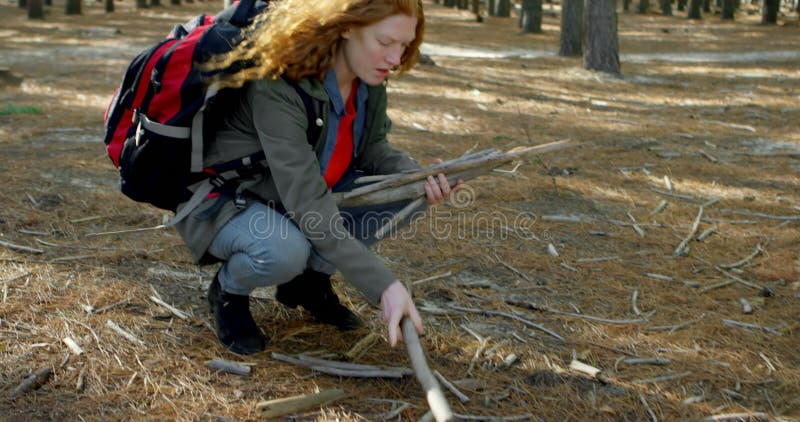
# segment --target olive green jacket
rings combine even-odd
[[[338,268],[346,280],[359,289],[371,303],[378,304],[382,293],[396,278],[383,262],[361,243],[345,233],[339,211],[321,174],[318,158],[324,145],[330,101],[322,82],[315,79],[301,79],[297,85],[310,95],[323,123],[319,138],[312,144],[306,138],[308,120],[304,103],[294,88],[282,79],[251,82],[244,86],[235,105],[226,111],[215,140],[204,147],[204,166],[229,161],[264,150],[268,169],[248,188],[247,193],[258,200],[282,205],[319,254]],[[392,148],[385,138],[392,124],[386,113],[387,102],[385,86],[369,86],[367,99],[365,129],[352,165],[368,174],[386,174],[421,168],[419,164],[407,155]],[[208,262],[207,249],[218,232],[239,210],[230,200],[209,218],[204,211],[215,205],[215,199],[208,199],[175,226],[198,263]],[[303,223],[313,216],[315,231],[311,232]]]

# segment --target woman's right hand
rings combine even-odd
[[[398,339],[402,341],[402,329],[400,325],[403,317],[408,316],[414,324],[418,334],[423,334],[423,326],[420,314],[417,310],[409,293],[403,284],[397,279],[384,291],[381,297],[382,317],[388,328],[390,345],[394,348],[397,343]]]

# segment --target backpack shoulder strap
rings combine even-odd
[[[313,148],[317,139],[319,138],[322,128],[322,121],[318,117],[314,108],[313,100],[310,95],[303,90],[296,82],[290,80],[284,76],[282,78],[295,90],[302,100],[306,110],[306,114],[308,122],[307,126],[306,137],[308,142]]]

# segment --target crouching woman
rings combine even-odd
[[[224,67],[239,60],[253,65],[218,80],[224,86],[241,88],[219,120],[215,139],[205,147],[204,164],[208,166],[263,151],[267,164],[246,181],[219,188],[176,227],[198,262],[223,261],[208,290],[208,300],[220,343],[237,354],[251,354],[264,350],[268,344],[249,311],[249,295],[256,287],[277,286],[276,301],[290,307],[302,306],[315,320],[347,330],[361,325],[359,318],[339,301],[331,286],[330,277],[337,270],[373,304],[381,307],[392,347],[402,338],[399,323],[408,316],[421,334],[423,324],[406,288],[369,247],[375,240],[374,232],[380,224],[408,203],[398,202],[375,208],[338,209],[331,192],[354,189],[358,175],[379,175],[420,169],[419,165],[406,154],[394,149],[385,139],[389,128],[385,82],[391,71],[406,71],[416,63],[425,27],[421,0],[276,0],[245,34],[247,41],[219,64]],[[448,198],[452,187],[442,174],[424,181],[428,204],[435,205]]]

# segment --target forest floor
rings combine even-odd
[[[572,138],[573,148],[523,161],[516,171],[472,180],[451,205],[439,207],[400,236],[382,241],[377,251],[404,282],[442,276],[412,285],[427,328],[422,341],[430,363],[470,399],[463,403],[447,393],[456,413],[491,420],[689,420],[730,413],[749,413],[763,420],[799,420],[800,404],[800,32],[796,13],[789,14],[776,26],[760,26],[758,14],[738,13],[735,22],[722,22],[716,14],[697,22],[678,16],[619,14],[621,78],[583,70],[580,59],[558,57],[558,17],[546,14],[542,34],[520,34],[513,19],[489,18],[479,25],[469,13],[427,3],[427,50],[436,61],[390,81],[390,115],[394,120],[393,142],[427,164],[472,150],[502,149]],[[336,287],[368,324],[344,336],[270,300],[271,291],[258,292],[253,314],[272,342],[268,351],[244,358],[227,353],[210,330],[204,291],[217,268],[196,266],[172,229],[92,236],[88,234],[157,226],[165,219],[162,211],[130,201],[118,193],[118,176],[102,147],[102,115],[130,57],[200,11],[214,12],[220,5],[207,2],[134,11],[127,0],[106,16],[100,3],[86,4],[82,16],[64,16],[61,2],[41,21],[32,21],[12,2],[0,4],[0,63],[23,81],[0,74],[0,241],[36,249],[28,252],[0,246],[0,420],[256,420],[260,401],[342,387],[349,397],[291,416],[290,420],[418,420],[428,407],[416,379],[344,379],[274,360],[271,352],[312,354],[337,359],[368,335],[387,336],[377,312],[344,282]],[[353,361],[369,364],[410,365],[405,351],[379,340]],[[253,372],[247,377],[214,372],[204,364],[215,357],[249,364]],[[18,383],[42,367],[54,373],[40,388],[10,398]],[[603,382],[569,368],[573,359],[601,369]],[[151,299],[154,295],[190,315],[182,320]],[[128,341],[109,327],[110,320],[143,342]],[[71,355],[63,338],[71,337],[85,352]],[[564,340],[519,321],[519,317],[549,329]],[[673,253],[688,238],[688,251]],[[453,307],[483,310],[473,314]]]

